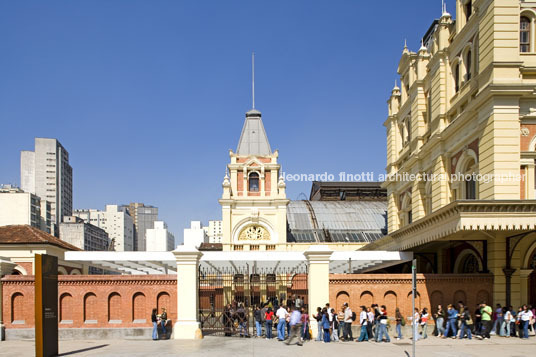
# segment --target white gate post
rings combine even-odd
[[[177,266],[177,321],[174,325],[173,330],[174,339],[201,339],[202,335],[198,318],[198,303],[199,299],[198,282],[198,276],[199,262],[203,253],[192,247],[178,246],[174,252]]]

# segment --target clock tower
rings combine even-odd
[[[261,118],[261,114],[258,110],[252,109],[246,113],[246,117],[236,152],[229,150],[230,162],[227,166],[228,171],[222,184],[223,194],[219,202],[222,207],[222,225],[224,250],[269,250],[284,249],[286,242],[287,223],[286,212],[288,202],[285,191],[286,185],[280,173],[280,166],[278,162],[278,150],[272,152]]]

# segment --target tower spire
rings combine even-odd
[[[254,66],[255,56],[254,52],[252,52],[252,109],[255,109],[255,68]]]

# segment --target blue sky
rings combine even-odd
[[[55,137],[69,150],[74,176],[74,208],[104,208],[105,204],[140,202],[155,205],[179,241],[190,220],[221,219],[218,201],[229,148],[235,151],[246,112],[251,106],[251,51],[256,52],[256,107],[261,111],[272,149],[279,149],[281,165],[286,173],[328,173],[373,171],[376,175],[384,172],[386,102],[396,77],[396,70],[405,38],[410,49],[416,51],[420,46],[420,40],[433,20],[440,16],[441,0],[398,1],[288,1],[91,1],[2,1],[0,5],[0,183],[19,183],[19,150],[32,150],[34,137]],[[310,182],[288,182],[288,197],[293,200],[310,192]],[[448,11],[454,14],[454,0],[448,0]]]

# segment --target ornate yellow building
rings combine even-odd
[[[260,112],[253,109],[246,113],[246,117],[236,153],[231,150],[229,154],[231,162],[228,166],[229,175],[225,176],[223,183],[223,195],[219,201],[222,207],[223,246],[227,249],[240,250],[248,249],[253,250],[274,250],[278,244],[286,244],[286,214],[288,201],[285,191],[285,183],[280,175],[280,166],[277,161],[278,157],[278,151],[272,152],[262,121]]]
[[[535,169],[536,147],[536,48],[535,37],[536,3],[516,0],[456,0],[456,21],[444,8],[441,17],[427,31],[417,52],[412,52],[405,46],[398,66],[401,88],[395,85],[388,101],[388,117],[384,124],[387,129],[387,172],[392,177],[384,184],[388,191],[388,236],[370,245],[365,249],[413,250],[419,259],[419,272],[452,273],[491,273],[494,277],[493,299],[495,303],[536,303],[536,206]]]

